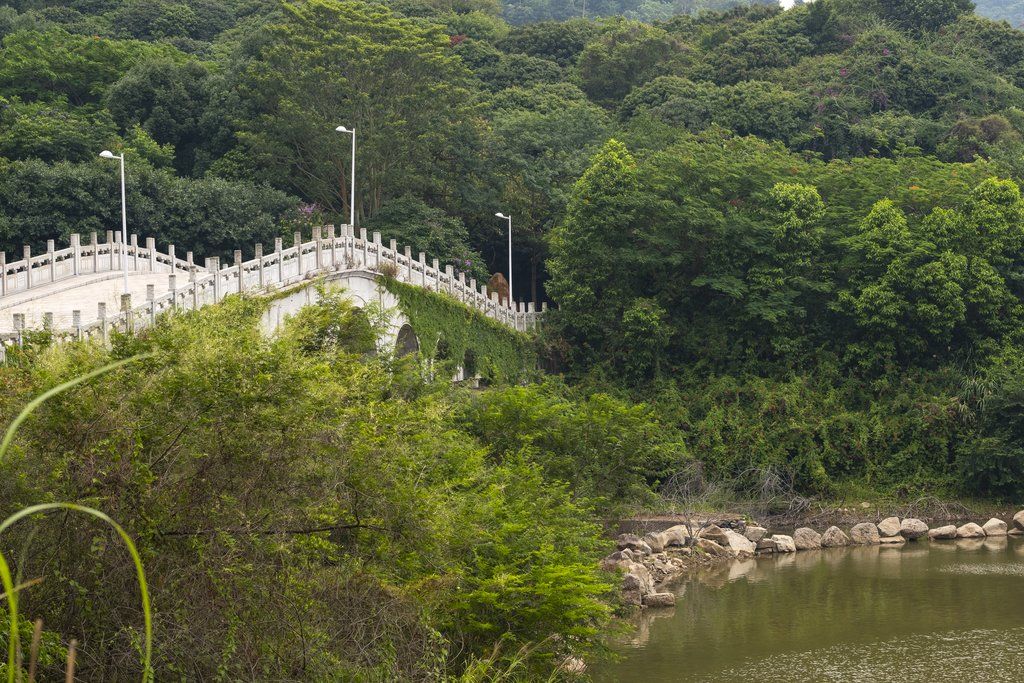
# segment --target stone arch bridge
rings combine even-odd
[[[135,234],[126,245],[110,230],[102,243],[94,232],[86,244],[74,233],[67,248],[57,249],[50,239],[45,253],[35,255],[25,246],[22,259],[11,262],[0,251],[0,356],[32,330],[49,330],[57,341],[94,338],[106,342],[111,331],[137,330],[153,324],[158,316],[168,312],[196,309],[215,303],[232,294],[275,295],[262,323],[268,333],[276,329],[287,316],[318,299],[317,283],[325,282],[344,289],[358,307],[376,303],[390,315],[382,346],[389,345],[401,354],[419,349],[418,337],[398,308],[398,299],[379,282],[382,273],[408,284],[447,294],[515,331],[535,329],[543,312],[532,303],[506,302],[449,265],[442,268],[436,258],[428,263],[423,252],[415,259],[408,245],[400,252],[394,239],[384,245],[378,232],[371,234],[342,225],[338,232],[331,225],[313,229],[309,242],[296,232],[292,246],[285,248],[282,239],[276,239],[272,251],[265,252],[262,244],[255,245],[255,258],[245,261],[237,250],[230,266],[210,257],[199,266],[189,251],[180,259],[173,245],[161,253],[152,237],[141,246]],[[128,294],[124,293],[124,267],[128,271]]]

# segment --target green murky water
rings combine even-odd
[[[622,659],[590,668],[598,682],[647,683],[694,681],[722,683],[736,681],[791,682],[795,681],[933,683],[1024,682],[1024,540],[1006,539],[912,543],[902,547],[865,547],[806,552],[744,561],[700,574],[676,585],[677,605],[674,609],[651,611],[639,617],[637,629],[615,645]]]

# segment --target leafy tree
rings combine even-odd
[[[633,88],[663,73],[671,60],[677,60],[680,48],[675,39],[664,30],[636,22],[618,21],[607,26],[600,36],[589,42],[578,58],[578,69],[583,91],[596,102],[606,105],[616,104]]]
[[[399,18],[383,7],[336,0],[316,0],[302,4],[285,4],[284,21],[267,26],[251,54],[241,55],[236,69],[242,104],[236,120],[238,136],[259,175],[338,213],[348,214],[349,138],[334,131],[339,123],[356,128],[360,148],[358,213],[365,218],[379,209],[387,199],[435,184],[432,175],[438,150],[444,149],[446,137],[463,123],[465,99],[461,83],[465,75],[461,62],[447,50],[448,39],[437,26]]]
[[[93,107],[69,107],[66,99],[49,102],[24,102],[16,100],[0,102],[3,108],[0,114],[0,156],[14,160],[34,158],[46,161],[58,161],[62,160],[78,162],[95,159],[100,150],[111,147],[118,139],[116,127],[106,111]]]

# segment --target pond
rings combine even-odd
[[[802,552],[741,561],[695,574],[671,587],[677,595],[676,608],[648,611],[637,618],[636,629],[615,644],[619,661],[592,666],[595,681],[636,682],[832,681],[853,682],[886,681],[912,683],[1024,681],[1024,540],[1006,537],[975,540],[917,542],[895,547],[858,547]]]

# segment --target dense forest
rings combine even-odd
[[[539,337],[507,339],[521,372],[485,373],[485,390],[469,390],[423,372],[416,360],[376,352],[373,318],[333,296],[301,313],[274,339],[259,334],[260,301],[244,300],[166,320],[145,336],[118,338],[110,350],[84,344],[55,348],[36,336],[0,370],[5,423],[35,395],[108,362],[153,353],[50,400],[25,422],[2,469],[4,512],[55,499],[88,503],[112,515],[136,538],[151,578],[156,624],[154,667],[159,680],[543,680],[571,655],[599,656],[602,627],[615,607],[610,577],[598,571],[603,521],[636,510],[673,511],[712,490],[736,500],[778,490],[795,500],[938,496],[1007,499],[1024,495],[1024,30],[1024,4],[1014,1],[916,0],[820,0],[791,7],[723,0],[390,0],[26,0],[0,5],[0,249],[119,226],[117,168],[97,155],[105,147],[127,154],[129,230],[206,256],[221,255],[349,216],[349,125],[358,135],[356,222],[480,278],[505,268],[506,225],[494,212],[512,214],[517,297],[553,304]],[[85,680],[138,679],[141,615],[130,565],[109,534],[83,518],[56,515],[15,530],[4,556],[34,558],[18,571],[49,576],[22,597],[23,613],[46,621],[42,664],[59,669],[68,637],[79,638]]]

